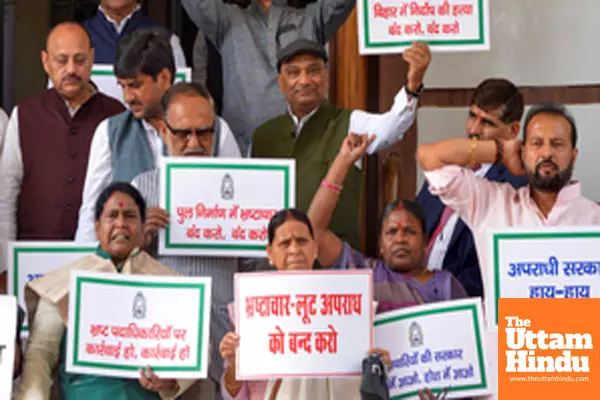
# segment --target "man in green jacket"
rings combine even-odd
[[[348,133],[369,134],[375,137],[368,150],[369,155],[386,148],[400,140],[414,121],[418,98],[423,89],[423,78],[431,59],[431,54],[427,44],[414,43],[412,47],[405,50],[403,56],[409,67],[405,86],[399,91],[390,110],[381,114],[374,114],[359,110],[340,109],[330,104],[325,98],[328,87],[327,53],[321,45],[308,39],[298,39],[282,49],[277,56],[278,80],[280,89],[288,104],[288,112],[265,123],[253,132],[251,156],[262,158],[295,158],[297,175],[296,207],[306,212],[318,187],[322,184],[339,193],[340,199],[330,225],[332,231],[355,247],[360,246],[361,231],[360,222],[363,177],[361,162],[357,162],[348,175],[343,187],[332,187],[322,181],[341,144]]]

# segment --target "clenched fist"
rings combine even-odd
[[[407,77],[407,85],[408,89],[414,92],[417,92],[423,81],[425,73],[431,61],[431,52],[428,45],[424,43],[414,42],[410,48],[404,50],[403,54],[403,58],[409,67]]]

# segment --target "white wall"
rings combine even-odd
[[[600,83],[600,49],[597,42],[600,37],[600,0],[490,0],[490,30],[491,50],[487,52],[455,53],[436,53],[427,75],[425,82],[428,88],[467,88],[474,87],[485,78],[493,76],[507,77],[520,86],[557,86]]]
[[[577,124],[579,136],[578,143],[579,153],[574,172],[574,178],[580,180],[582,184],[583,195],[594,201],[600,202],[600,185],[598,153],[600,146],[600,103],[591,105],[574,105],[568,107],[574,116]],[[468,108],[464,107],[456,108],[438,108],[429,107],[418,109],[418,143],[426,143],[449,138],[463,137],[466,133],[465,124]],[[424,178],[421,168],[417,166],[417,192],[421,188]]]

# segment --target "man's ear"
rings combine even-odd
[[[510,139],[514,139],[518,137],[520,130],[521,125],[520,121],[512,121],[514,122],[510,123],[511,137]]]

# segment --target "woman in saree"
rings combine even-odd
[[[355,269],[368,268],[373,271],[374,291],[374,300],[378,301],[378,312],[421,304],[467,297],[465,290],[459,282],[448,271],[427,271],[425,259],[428,240],[425,228],[425,217],[421,208],[414,202],[406,200],[392,202],[385,207],[378,223],[379,249],[380,258],[369,258],[340,239],[332,232],[327,229],[348,171],[355,167],[355,163],[363,158],[371,141],[367,135],[358,135],[350,134],[343,143],[338,154],[314,197],[308,212],[314,231],[319,250],[318,261],[324,268],[345,269]]]
[[[225,400],[266,400],[283,399],[306,400],[347,400],[360,399],[360,377],[348,378],[280,379],[268,381],[236,381],[235,356],[240,337],[232,330],[226,334],[220,344],[220,350],[224,363],[224,373],[221,383],[221,392]],[[317,246],[313,229],[309,220],[305,213],[294,209],[286,209],[279,212],[273,216],[268,225],[268,239],[267,252],[270,264],[280,271],[299,270],[311,270],[317,255]],[[389,369],[391,363],[389,352],[381,349],[374,348],[369,350],[368,354],[378,354]],[[230,315],[233,322],[232,308],[230,306]]]
[[[31,321],[31,330],[21,379],[15,398],[27,400],[46,400],[51,398],[55,376],[53,372],[58,366],[58,380],[62,399],[111,400],[157,400],[163,398],[175,398],[194,382],[170,379],[161,379],[148,367],[140,371],[140,379],[126,379],[84,374],[74,374],[66,371],[66,361],[67,313],[69,289],[69,271],[74,270],[128,274],[177,275],[172,270],[156,262],[146,253],[140,250],[144,243],[143,226],[146,213],[146,205],[140,193],[128,183],[116,182],[109,185],[100,195],[95,206],[95,225],[99,246],[96,253],[52,272],[26,284],[26,300]]]

